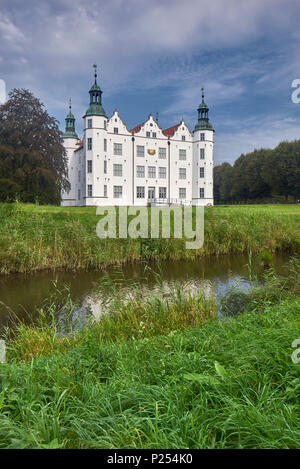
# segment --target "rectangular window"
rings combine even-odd
[[[144,157],[144,146],[138,145],[137,146],[137,156],[140,157]]]
[[[145,187],[141,186],[137,186],[137,198],[145,198]]]
[[[204,188],[200,188],[200,195],[199,193],[200,197],[200,198],[204,198],[204,193],[205,195]]]
[[[205,133],[200,133],[200,140],[203,141],[205,140]]]
[[[186,168],[179,168],[179,179],[186,179]]]
[[[186,188],[179,188],[179,199],[186,199]]]
[[[156,138],[156,132],[152,132],[152,137],[155,138]]]
[[[122,188],[123,190],[122,186],[113,186],[113,190],[114,198],[122,198]]]
[[[114,128],[114,134],[118,134],[118,128]]]
[[[159,158],[162,159],[166,159],[166,148],[159,148]]]
[[[183,142],[184,140],[185,142],[186,138],[183,134],[182,139]]]
[[[80,189],[78,189],[78,199],[82,198],[81,197]]]
[[[146,132],[146,137],[150,137],[151,135],[149,131]]]
[[[122,155],[122,144],[116,143],[114,143],[114,155]]]
[[[92,160],[87,160],[87,171],[88,173],[92,173]]]
[[[120,164],[114,164],[113,167],[113,175],[116,176],[122,176],[122,165]]]
[[[92,138],[88,138],[88,150],[92,150]]]
[[[186,150],[184,149],[179,149],[179,160],[186,160]]]
[[[107,185],[104,185],[104,197],[107,197]]]
[[[108,121],[104,120],[104,130],[108,129],[107,128],[107,122]]]
[[[139,166],[138,164],[136,171],[136,177],[139,178],[144,178],[145,176],[145,167],[143,166]]]
[[[205,150],[206,149],[202,148],[200,150],[200,159],[205,159]]]
[[[81,172],[79,169],[78,174],[78,182],[82,181],[81,180]]]
[[[104,152],[107,152],[107,139],[104,139]]]
[[[104,174],[107,174],[107,162],[108,161],[104,160]]]
[[[159,187],[159,198],[162,199],[166,199],[167,197],[167,188],[165,187]]]
[[[200,167],[200,178],[204,178],[204,167]]]
[[[93,186],[91,185],[87,185],[87,191],[88,197],[92,197],[93,193]]]
[[[161,179],[165,179],[166,177],[166,168],[164,167],[159,167],[159,178]]]
[[[88,119],[88,128],[91,129],[92,127],[92,119]]]
[[[156,178],[156,167],[152,166],[149,166],[148,169],[148,177],[151,178]]]

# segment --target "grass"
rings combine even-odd
[[[298,448],[300,435],[300,365],[294,364],[291,358],[293,341],[300,336],[300,264],[295,258],[290,264],[289,275],[284,279],[275,278],[273,271],[267,271],[265,286],[240,297],[240,312],[238,306],[238,291],[232,301],[232,292],[223,299],[222,308],[227,314],[222,321],[216,319],[216,303],[199,295],[191,296],[176,288],[173,292],[160,291],[152,298],[133,290],[131,298],[115,295],[109,306],[109,313],[99,321],[65,336],[61,335],[51,310],[52,328],[41,324],[37,329],[20,325],[11,336],[8,345],[8,363],[0,366],[0,448],[263,448]]]
[[[199,250],[185,250],[185,240],[177,239],[99,239],[96,234],[96,225],[99,219],[96,215],[96,209],[89,207],[80,208],[28,205],[16,203],[17,204],[0,204],[0,216],[2,222],[0,228],[0,273],[5,274],[16,272],[32,272],[44,269],[57,269],[61,268],[70,270],[89,269],[100,269],[110,264],[136,261],[142,259],[193,259],[200,256],[247,252],[252,251],[253,253],[283,251],[294,253],[300,252],[300,205],[219,206],[205,209],[205,240],[203,248]]]

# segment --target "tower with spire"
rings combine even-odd
[[[101,116],[107,118],[107,117],[102,105],[102,91],[100,87],[97,82],[97,65],[95,64],[93,65],[94,71],[94,83],[90,89],[89,93],[90,97],[90,104],[85,116]]]
[[[72,103],[70,97],[69,104],[69,111],[65,119],[65,132],[63,133],[64,145],[66,152],[68,171],[68,179],[71,185],[69,192],[63,191],[62,194],[62,205],[75,206],[78,204],[78,197],[77,185],[75,181],[76,165],[76,150],[79,144],[79,139],[75,127],[75,118],[72,112]]]
[[[193,136],[193,199],[197,205],[204,200],[211,201],[210,203],[213,203],[213,162],[214,138],[214,130],[208,118],[209,109],[204,100],[204,89],[201,87],[202,96],[202,100],[197,110],[198,114],[198,120],[195,126]]]
[[[75,130],[75,118],[73,114],[72,113],[72,106],[71,99],[70,97],[69,104],[69,112],[65,119],[65,133],[64,131],[63,137],[64,139],[69,138],[74,138],[78,140],[78,137]]]
[[[86,189],[86,205],[94,205],[95,197],[99,197],[99,194],[103,194],[103,183],[105,175],[104,172],[104,160],[106,157],[104,151],[107,144],[107,116],[102,104],[102,91],[97,81],[97,65],[94,63],[94,82],[89,91],[90,101],[89,106],[84,116],[84,145],[85,161]]]

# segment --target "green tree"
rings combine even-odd
[[[17,197],[24,202],[33,202],[37,199],[42,203],[59,203],[61,190],[70,188],[67,179],[67,161],[61,133],[56,120],[48,114],[43,105],[30,91],[23,89],[13,89],[9,94],[8,101],[0,107],[0,199],[10,201]]]

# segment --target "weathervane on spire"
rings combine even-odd
[[[97,66],[95,63],[93,66],[94,70],[95,81],[95,85],[97,82]]]
[[[201,88],[202,94],[202,103],[204,103],[204,88]]]
[[[71,113],[72,106],[71,97],[69,100],[69,109]]]

